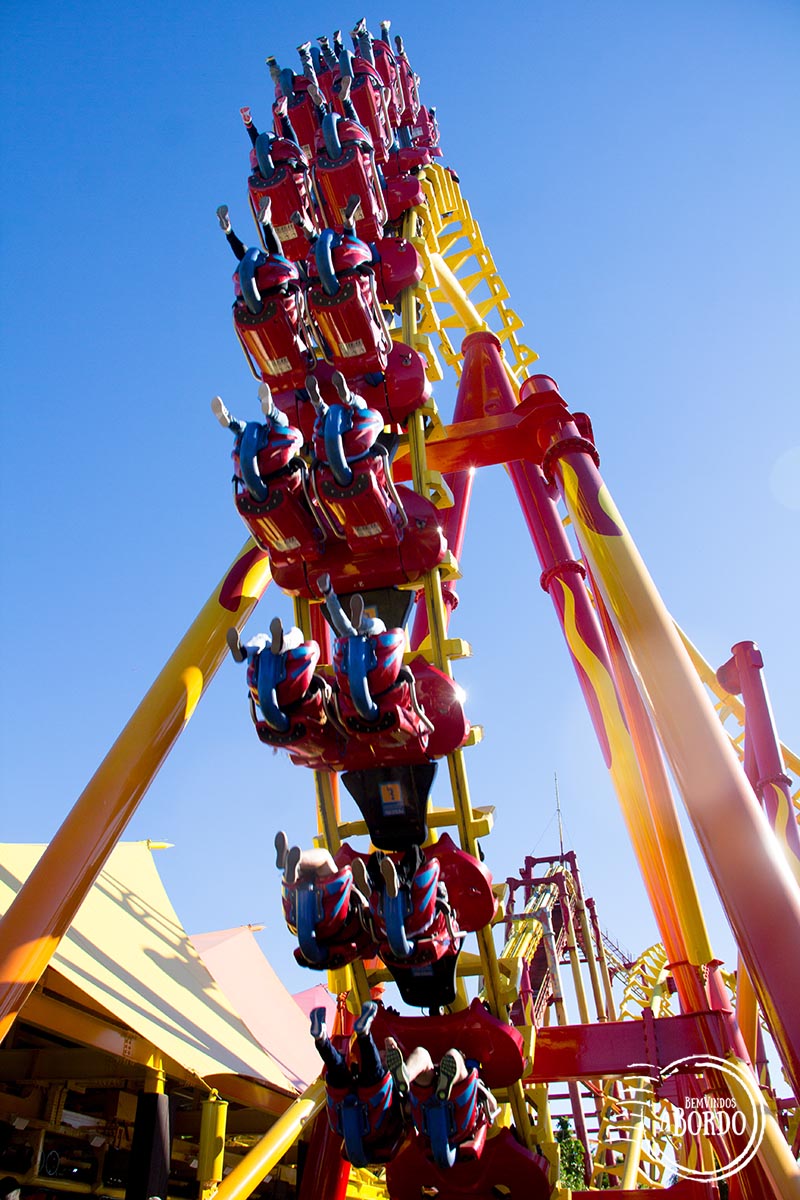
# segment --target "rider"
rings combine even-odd
[[[476,1067],[470,1067],[461,1051],[453,1047],[444,1054],[437,1067],[425,1046],[417,1046],[406,1060],[395,1039],[388,1037],[385,1041],[385,1054],[387,1067],[392,1077],[397,1096],[408,1100],[415,1125],[419,1133],[427,1133],[426,1116],[431,1109],[447,1105],[452,1107],[452,1122],[449,1127],[448,1148],[454,1162],[458,1146],[467,1141],[477,1132],[481,1124],[493,1124],[499,1112],[499,1106],[492,1093],[480,1078]]]
[[[263,230],[264,244],[268,253],[274,255],[283,255],[283,250],[281,242],[271,222],[271,198],[263,195],[258,216],[258,221]],[[247,248],[233,230],[228,206],[223,204],[216,209],[216,214],[221,228],[237,260],[241,263],[247,252]]]

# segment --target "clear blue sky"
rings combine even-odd
[[[3,836],[20,842],[48,840],[245,538],[230,500],[229,442],[208,410],[216,391],[239,416],[257,415],[256,393],[230,325],[232,260],[213,211],[226,201],[241,236],[253,238],[246,202],[247,144],[237,109],[248,102],[259,125],[268,125],[270,91],[264,55],[295,64],[295,44],[362,15],[326,4],[238,6],[201,1],[126,5],[45,2],[6,9],[2,136],[6,205],[2,218],[4,435],[2,452]],[[440,119],[446,162],[456,169],[544,371],[556,377],[569,404],[592,415],[604,476],[674,616],[715,666],[738,639],[760,641],[781,736],[798,745],[798,526],[800,522],[800,423],[798,399],[798,64],[800,10],[790,1],[545,2],[451,8],[409,0],[394,11],[368,10],[371,26],[391,15]],[[457,666],[472,720],[485,726],[485,742],[467,755],[474,802],[498,807],[486,860],[501,879],[530,854],[557,850],[552,777],[558,775],[567,833],[606,926],[636,952],[657,939],[592,730],[510,486],[499,467],[477,479],[454,633],[473,642],[475,659]],[[271,839],[279,824],[301,842],[314,830],[312,778],[259,745],[250,727],[242,671],[228,660],[132,822],[126,836],[175,842],[158,864],[186,928],[197,931],[266,920],[262,944],[292,987],[310,986],[317,977],[292,965],[280,913]],[[730,941],[709,884],[702,883],[715,949],[730,962]],[[269,592],[249,629],[264,628],[287,601]],[[453,387],[436,390],[441,411],[451,412]]]

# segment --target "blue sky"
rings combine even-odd
[[[237,109],[249,103],[259,126],[268,125],[270,94],[265,55],[294,66],[296,43],[361,16],[326,4],[243,6],[146,0],[124,8],[46,2],[5,9],[4,37],[12,49],[2,76],[2,157],[7,199],[1,226],[5,410],[2,456],[3,837],[21,841],[47,841],[244,540],[230,500],[229,442],[208,411],[215,392],[241,417],[258,414],[256,394],[230,324],[232,260],[213,213],[225,201],[242,238],[254,240],[246,203],[247,144]],[[571,406],[591,413],[606,482],[674,616],[715,666],[745,637],[760,642],[781,737],[798,746],[797,617],[800,433],[798,395],[798,8],[790,2],[538,3],[452,10],[409,0],[391,15],[439,118],[446,163],[455,167],[544,372],[554,376]],[[515,870],[524,855],[557,850],[552,779],[557,772],[566,830],[605,925],[635,952],[657,939],[598,748],[510,486],[498,467],[477,479],[453,633],[472,642],[476,656],[456,667],[472,720],[485,726],[485,741],[467,755],[474,803],[497,805],[496,830],[484,849],[498,879]],[[175,842],[157,861],[184,925],[198,931],[264,920],[261,943],[291,987],[311,986],[316,977],[293,966],[280,914],[271,838],[280,824],[299,842],[313,833],[313,779],[259,745],[249,725],[242,672],[228,660],[129,827],[127,836]],[[731,962],[731,940],[711,887],[700,875],[716,953]],[[270,590],[249,628],[254,632],[289,605]],[[435,394],[446,417],[455,393],[449,380]],[[368,10],[373,30],[388,10]]]

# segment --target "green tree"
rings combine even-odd
[[[585,1187],[584,1165],[585,1159],[585,1149],[581,1142],[574,1136],[570,1122],[568,1118],[560,1116],[557,1123],[558,1127],[555,1133],[555,1139],[560,1148],[560,1166],[559,1183],[563,1186],[578,1190]]]

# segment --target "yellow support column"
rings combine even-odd
[[[197,1175],[202,1200],[208,1200],[222,1180],[223,1176],[228,1102],[221,1099],[216,1091],[212,1091],[211,1095],[202,1103]]]
[[[0,925],[0,1042],[32,991],[155,775],[191,717],[202,694],[226,655],[226,634],[228,627],[242,628],[271,579],[267,556],[248,541],[151,687],[39,861]]]
[[[448,767],[461,847],[475,858],[480,858],[463,752],[458,750],[448,755]],[[425,573],[424,590],[433,663],[452,679],[452,668],[447,652],[446,616],[441,587],[441,568]],[[484,992],[493,1014],[505,1020],[507,1016],[503,1002],[503,986],[497,960],[497,953],[491,929],[487,928],[476,933],[484,976]],[[412,414],[408,425],[413,487],[421,494],[426,495],[427,461],[423,415],[418,411]],[[532,1148],[531,1127],[521,1083],[517,1083],[507,1092],[519,1135],[527,1147]],[[416,310],[413,289],[408,289],[402,299],[402,331],[404,341],[413,345],[416,334]],[[407,237],[412,235],[414,218],[412,213],[406,225]],[[455,280],[456,291],[462,291]]]
[[[309,1121],[322,1109],[325,1103],[325,1086],[323,1080],[317,1080],[290,1107],[275,1123],[269,1131],[221,1183],[215,1194],[215,1200],[245,1200],[296,1141]]]

